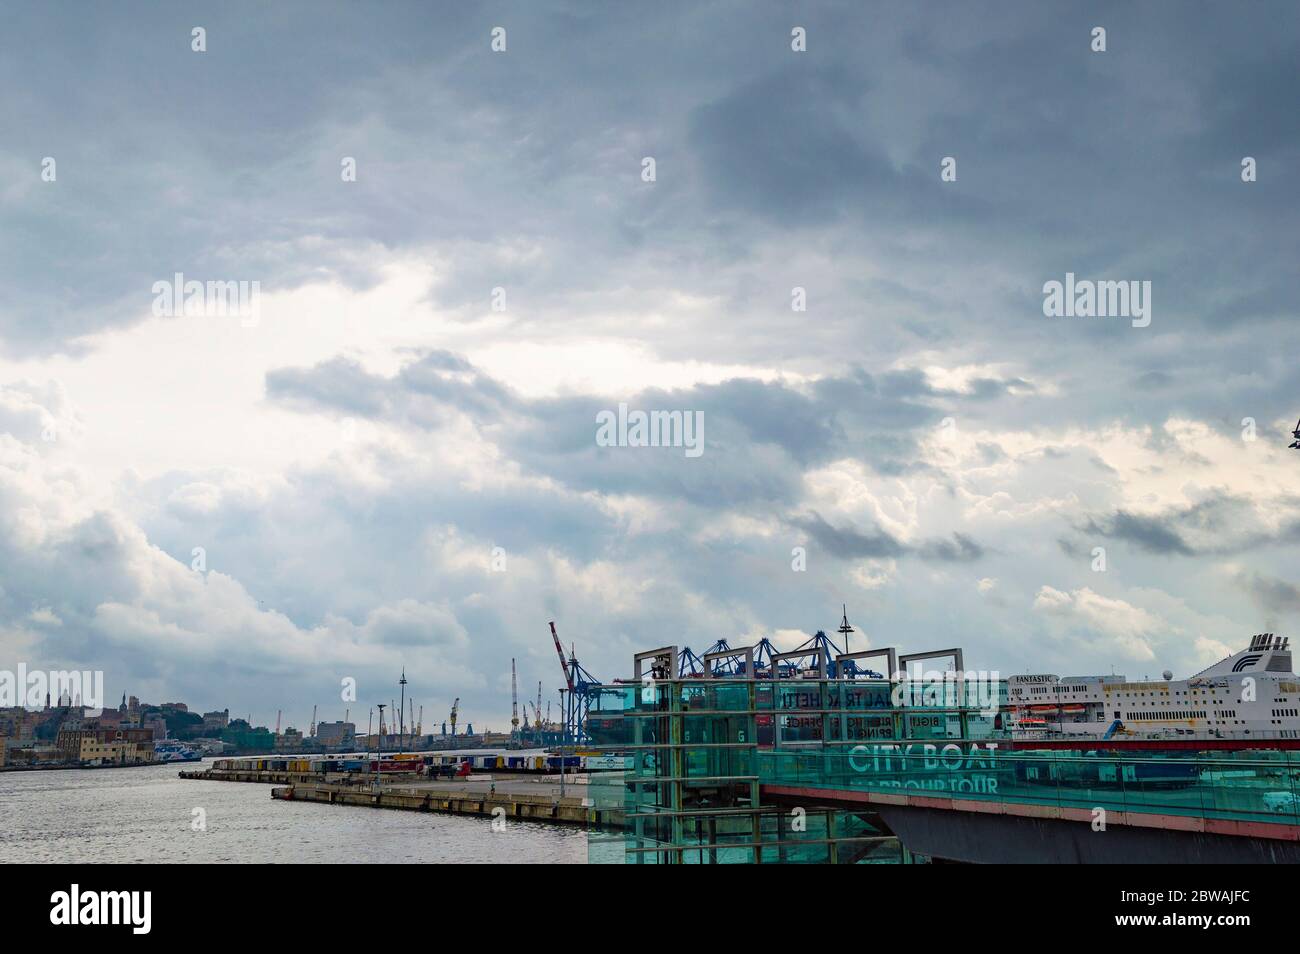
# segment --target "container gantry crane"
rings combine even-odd
[[[517,679],[516,660],[512,656],[511,665],[512,720],[511,718],[512,734],[517,734],[519,729],[518,697],[517,692]]]
[[[682,678],[703,675],[704,668],[703,663],[699,656],[688,646],[679,651],[678,658],[678,676]]]
[[[564,708],[564,730],[566,739],[572,742],[582,742],[586,737],[585,725],[590,703],[591,689],[601,684],[599,680],[581,666],[576,656],[576,648],[571,645],[570,656],[566,659],[553,620],[549,625],[555,648],[559,657],[565,680],[565,687],[561,692],[566,692]]]

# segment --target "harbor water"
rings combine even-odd
[[[503,831],[492,830],[492,819],[271,800],[271,785],[179,779],[178,770],[200,768],[199,763],[171,764],[135,768],[0,772],[0,863],[74,862],[87,863],[417,863],[441,862],[586,863],[587,835],[581,828],[510,820]]]

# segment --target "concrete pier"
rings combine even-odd
[[[463,786],[435,785],[404,785],[376,790],[363,786],[308,782],[272,789],[272,797],[277,799],[469,815],[505,817],[511,819],[582,825],[601,828],[622,827],[622,812],[612,812],[595,808],[585,798],[505,790],[499,785],[496,792],[470,790]]]
[[[460,779],[426,779],[393,777],[376,790],[372,782],[339,776],[324,779],[320,774],[275,772],[221,772],[206,770],[179,772],[181,778],[203,780],[278,784],[271,792],[273,799],[492,817],[503,815],[509,819],[580,825],[596,828],[623,828],[623,811],[595,807],[587,796],[586,776],[568,779],[564,796],[557,776],[483,775]]]
[[[241,782],[271,784],[281,784],[311,781],[326,782],[326,777],[320,773],[310,773],[258,771],[218,771],[211,769],[180,771],[178,774],[181,779],[216,781]]]

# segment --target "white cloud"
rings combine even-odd
[[[1168,624],[1154,615],[1123,600],[1104,596],[1086,587],[1067,592],[1043,584],[1034,600],[1033,610],[1053,618],[1063,624],[1063,638],[1078,639],[1086,643],[1107,647],[1135,661],[1149,661],[1155,659],[1152,643],[1155,637],[1168,630]]]

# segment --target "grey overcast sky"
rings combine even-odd
[[[1299,413],[1300,7],[1293,3],[796,2],[7,3],[0,38],[0,667],[104,669],[109,691],[300,725],[390,700],[403,665],[427,726],[443,719],[454,695],[475,727],[507,727],[511,656],[529,695],[560,686],[548,619],[598,677],[627,676],[636,649],[770,638],[788,648],[848,610],[862,646],[966,647],[968,665],[1005,672],[1189,674],[1265,630],[1300,635],[1300,452],[1286,448]],[[619,406],[703,413],[705,450],[597,446],[596,414]],[[1150,282],[1150,326],[1121,317],[1046,317],[1044,283],[1076,279]],[[184,279],[259,283],[258,317],[155,314],[154,284]],[[339,701],[344,676],[359,680],[359,702]]]

